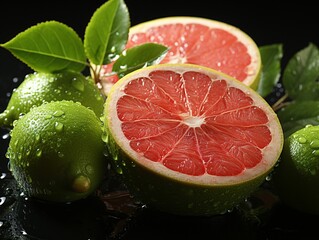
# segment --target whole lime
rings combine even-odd
[[[85,106],[91,109],[100,117],[103,111],[104,98],[94,81],[90,77],[86,77],[82,74],[78,72],[68,71],[63,71],[65,72],[53,73],[36,72],[26,75],[24,81],[13,92],[9,102],[5,111],[0,114],[0,126],[12,127],[13,121],[18,119],[22,115],[28,112],[31,107],[40,105],[51,101],[66,100],[70,100],[80,102]]]
[[[296,131],[286,138],[284,144],[283,151],[278,165],[275,169],[273,173],[272,181],[280,199],[285,204],[299,211],[312,214],[319,214],[319,191],[318,193],[319,185],[319,126],[306,125],[308,126]]]
[[[15,121],[13,129],[11,131],[11,137],[6,156],[9,158],[10,168],[14,177],[21,188],[26,195],[40,199],[58,202],[68,202],[84,198],[93,193],[97,188],[105,176],[106,162],[104,154],[104,144],[102,140],[102,129],[101,120],[96,116],[94,112],[81,104],[70,101],[63,100],[48,103],[33,108],[22,117]]]

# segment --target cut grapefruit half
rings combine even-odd
[[[105,118],[106,142],[115,167],[121,172],[127,187],[138,200],[150,207],[174,214],[187,215],[209,215],[220,214],[235,207],[261,185],[276,163],[281,152],[283,143],[283,132],[276,114],[264,99],[252,89],[235,79],[225,74],[209,68],[191,64],[159,64],[137,70],[125,76],[114,84],[105,104]]]
[[[126,48],[130,48],[147,42],[151,42],[161,44],[170,48],[166,56],[160,63],[186,63],[195,64],[208,67],[225,73],[233,77],[254,89],[257,89],[262,65],[259,49],[251,37],[240,29],[232,25],[223,22],[205,18],[185,16],[175,16],[156,19],[141,23],[132,27],[129,32],[129,36]],[[107,95],[112,85],[118,80],[118,76],[108,77],[112,69],[112,64],[102,66],[100,77],[105,94]]]

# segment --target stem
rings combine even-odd
[[[285,101],[288,97],[288,94],[286,93],[278,100],[272,105],[272,107],[275,112],[282,108],[283,107],[287,105],[287,103],[285,103]]]

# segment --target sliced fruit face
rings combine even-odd
[[[237,79],[247,85],[255,89],[257,88],[261,66],[261,60],[259,50],[255,43],[245,32],[234,26],[218,21],[196,17],[185,17],[177,16],[175,17],[169,17],[151,20],[131,27],[127,47],[128,48],[148,42],[152,42],[162,44],[170,48],[168,53],[161,63],[186,63],[195,64],[212,68],[225,73]],[[109,91],[109,87],[117,81],[118,77],[102,77],[111,72],[112,64],[103,66],[101,74],[106,93]]]
[[[235,199],[241,199],[261,183],[277,161],[282,149],[283,139],[281,126],[276,115],[266,101],[253,90],[242,83],[227,75],[209,68],[188,64],[161,64],[155,66],[144,68],[127,75],[115,84],[107,99],[105,112],[106,116],[105,121],[107,131],[111,140],[108,144],[114,159],[124,159],[119,167],[128,173],[132,185],[147,192],[147,186],[143,190],[143,184],[157,186],[161,182],[168,184],[182,185],[187,188],[199,188],[208,192],[215,188],[223,189]],[[138,171],[138,187],[134,182],[135,171]],[[147,171],[148,178],[143,181],[140,176]],[[242,190],[243,186],[247,186],[248,191]],[[149,176],[157,178],[149,181]]]

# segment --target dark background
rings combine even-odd
[[[205,0],[186,1],[176,0],[125,0],[130,13],[132,25],[148,20],[161,17],[183,15],[204,17],[226,22],[240,28],[253,38],[259,46],[276,43],[284,43],[285,59],[289,58],[295,52],[307,46],[310,41],[319,44],[319,35],[318,16],[319,10],[307,0],[285,4],[280,1],[251,1],[253,2],[223,0],[217,1],[213,0],[209,1]],[[65,6],[66,1],[62,2],[54,1],[24,1],[18,4],[16,1],[6,1],[6,7],[1,6],[0,11],[0,43],[4,43],[12,38],[20,32],[37,23],[48,20],[56,20],[64,23],[73,28],[79,35],[83,39],[85,28],[95,10],[105,2],[94,0],[86,1],[82,0],[75,2],[70,2]],[[10,54],[0,48],[0,65],[1,77],[0,81],[5,81],[3,71],[7,71],[8,64],[14,64],[17,69],[17,63],[12,60]]]
[[[212,0],[197,0],[193,1],[169,0],[125,0],[129,11],[132,26],[141,22],[162,17],[173,16],[195,16],[208,18],[222,21],[235,26],[239,28],[251,36],[258,46],[281,43],[283,47],[282,69],[286,65],[287,61],[298,51],[306,47],[311,42],[319,46],[319,22],[318,18],[319,10],[307,0],[297,1],[285,4],[280,1],[269,0],[248,2],[244,1],[238,1],[222,0],[218,1]],[[91,17],[96,9],[107,1],[95,0],[86,1],[82,0],[77,2],[43,1],[25,1],[18,3],[15,1],[6,1],[6,7],[0,6],[0,44],[9,41],[19,33],[38,23],[49,20],[55,20],[66,24],[74,29],[83,40],[85,29]],[[8,51],[0,47],[0,95],[0,111],[3,111],[9,99],[2,96],[11,93],[13,88],[17,86],[27,73],[31,72],[31,69],[11,55]],[[13,84],[13,79],[18,82]]]
[[[283,45],[284,55],[282,64],[283,68],[288,60],[298,51],[304,48],[311,42],[319,46],[319,10],[314,5],[304,1],[297,1],[293,3],[283,4],[278,1],[254,1],[247,3],[243,1],[219,1],[191,0],[187,1],[173,0],[126,0],[130,15],[132,25],[156,18],[172,16],[197,16],[222,21],[240,28],[254,39],[258,46],[281,43]],[[215,234],[216,239],[234,239],[240,237],[235,235],[230,238],[224,237],[243,230],[248,236],[243,239],[291,239],[302,235],[304,239],[317,233],[316,229],[315,218],[307,215],[300,215],[283,208],[277,211],[266,226],[258,226],[257,231],[242,228],[236,219],[226,217],[223,221],[216,219],[201,219],[194,221],[157,214],[143,215],[135,220],[136,224],[135,230],[131,230],[130,239],[169,239],[173,237],[177,239],[199,239],[205,235]],[[0,6],[0,44],[7,42],[22,31],[40,22],[54,20],[64,23],[73,28],[83,40],[85,28],[95,10],[106,1],[86,0],[65,2],[49,1],[24,1],[20,3],[16,1],[6,1],[6,7]],[[12,91],[23,79],[26,74],[32,72],[28,67],[14,57],[6,50],[0,47],[0,113],[4,110]],[[6,168],[5,153],[9,139],[0,139],[0,170],[0,174]],[[25,214],[28,224],[34,224],[34,217],[42,216],[42,208],[39,212],[27,206],[27,210],[33,214]],[[51,223],[51,218],[47,218],[42,224],[43,219],[39,217],[38,224],[40,230],[43,226],[48,227],[47,221]],[[0,138],[4,136],[8,131],[0,128]],[[107,220],[107,224],[111,225],[112,221]],[[202,233],[202,235],[193,236],[197,233]],[[255,234],[260,237],[251,237]],[[87,211],[92,213],[92,208]],[[100,231],[104,228],[98,227]],[[184,235],[180,236],[183,230]]]
[[[239,28],[248,34],[260,46],[279,43],[283,44],[283,50],[282,69],[286,65],[287,61],[298,51],[304,48],[311,42],[319,46],[319,35],[318,16],[319,10],[312,4],[308,3],[308,0],[285,4],[278,1],[256,1],[252,3],[244,1],[216,1],[194,0],[196,1],[166,0],[127,0],[125,1],[129,11],[132,26],[141,22],[162,17],[175,16],[194,16],[208,18],[228,23]],[[66,24],[75,30],[82,39],[87,25],[95,10],[102,5],[106,1],[98,0],[86,1],[83,0],[74,2],[44,1],[25,1],[18,3],[15,1],[6,1],[6,7],[1,6],[0,11],[0,44],[9,41],[19,33],[38,23],[49,20],[55,20]],[[6,106],[13,88],[17,87],[27,73],[33,72],[25,64],[18,60],[8,51],[0,47],[0,113],[4,110]],[[2,141],[0,148],[1,158],[3,158],[6,146]],[[4,130],[0,128],[0,135],[6,134]]]

